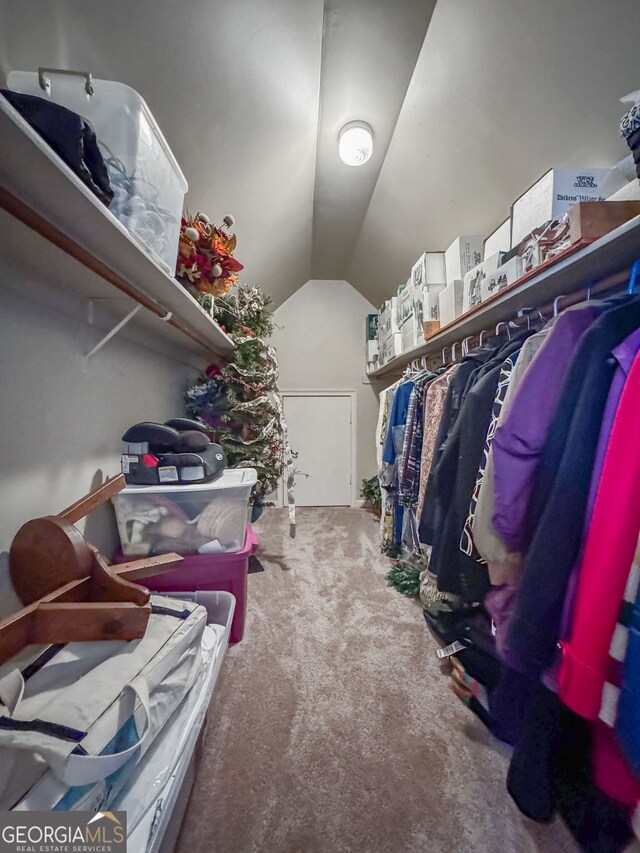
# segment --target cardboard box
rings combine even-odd
[[[462,314],[472,310],[480,305],[482,301],[482,283],[487,276],[496,271],[501,264],[504,256],[504,252],[497,252],[487,258],[474,268],[467,273],[464,278]]]
[[[402,352],[406,352],[412,349],[417,345],[416,334],[416,325],[414,316],[409,316],[404,322],[402,326]]]
[[[450,283],[439,294],[439,306],[440,322],[441,326],[445,326],[452,322],[462,314],[463,294],[463,289],[464,285],[463,280],[458,279]]]
[[[446,282],[448,286],[455,281],[464,279],[464,275],[480,263],[483,259],[483,238],[479,236],[462,236],[457,238],[445,252]]]
[[[411,279],[404,287],[399,294],[398,299],[398,321],[401,326],[409,317],[413,317],[414,311],[414,294],[415,290],[411,281]]]
[[[426,340],[424,329],[426,323],[437,323],[439,328],[439,295],[446,285],[440,284],[438,285],[428,285],[415,289],[414,294],[414,314],[416,330],[416,344],[422,343]]]
[[[524,273],[524,262],[522,257],[515,256],[487,276],[482,282],[481,286],[482,290],[481,297],[483,301],[517,281]]]
[[[425,342],[439,332],[441,325],[440,321],[425,321],[423,324],[423,336]]]
[[[379,314],[375,313],[376,314],[367,314],[365,322],[365,341],[376,341],[379,318]]]
[[[569,213],[569,219],[571,243],[581,240],[593,242],[636,216],[640,215],[640,201],[609,201],[599,202],[582,202],[572,207]]]
[[[419,288],[425,285],[442,285],[446,284],[445,254],[442,252],[424,252],[412,268],[411,280],[414,288]]]
[[[398,320],[398,297],[393,297],[385,302],[380,312],[378,330],[378,338],[379,344],[385,341],[389,335],[400,332],[400,326]]]
[[[384,342],[381,354],[381,364],[383,365],[387,364],[390,360],[402,354],[403,350],[402,343],[402,332],[396,332],[387,337]]]
[[[378,348],[378,344],[376,340],[372,340],[367,342],[367,361],[372,362],[377,361],[379,352]]]
[[[513,203],[511,214],[511,246],[515,246],[534,229],[551,219],[561,219],[577,203],[583,201],[604,201],[624,184],[624,178],[619,170],[612,168],[575,168],[557,167],[551,169]]]
[[[491,256],[498,252],[508,252],[511,248],[511,217],[504,221],[485,241],[484,246],[484,253],[483,257],[486,258]]]

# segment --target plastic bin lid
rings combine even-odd
[[[257,471],[252,468],[238,468],[234,469],[226,469],[220,477],[211,483],[204,483],[176,485],[127,485],[119,494],[143,494],[183,492],[203,492],[230,489],[241,487],[253,486],[257,481]]]

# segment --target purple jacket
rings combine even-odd
[[[533,481],[562,392],[562,388],[577,342],[602,311],[596,303],[567,311],[558,317],[546,341],[535,357],[522,380],[504,420],[497,430],[493,445],[495,480],[494,526],[510,551],[517,552],[523,549],[526,517],[532,492]]]

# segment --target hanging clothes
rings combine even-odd
[[[505,360],[518,350],[530,332],[523,332],[518,338],[500,345],[490,353],[494,356],[478,367],[474,367],[462,396],[458,416],[435,467],[432,471],[425,501],[420,531],[421,540],[432,545],[430,568],[438,577],[438,585],[441,590],[460,595],[468,602],[480,601],[489,588],[486,567],[480,565],[460,550],[460,539],[466,521],[490,422],[500,375]],[[438,522],[434,530],[424,530],[424,512],[429,504],[436,505],[433,518]]]
[[[390,554],[393,549],[394,528],[393,523],[394,514],[393,509],[394,500],[393,494],[387,487],[391,476],[383,462],[383,454],[395,393],[398,383],[396,383],[380,393],[378,422],[376,436],[376,455],[378,467],[378,477],[381,493],[381,512],[380,525],[381,553]]]
[[[453,375],[459,365],[452,365],[440,376],[427,385],[424,395],[423,410],[424,414],[423,433],[423,444],[420,465],[420,473],[417,512],[417,518],[421,519],[427,483],[436,447],[439,426],[442,419],[446,396]]]
[[[393,533],[390,553],[399,553],[401,546],[404,511],[398,499],[398,462],[402,453],[404,437],[404,429],[406,424],[410,398],[415,384],[410,380],[400,382],[395,392],[383,450],[383,463],[387,466],[385,480],[386,488],[393,493]]]
[[[609,302],[610,306],[581,337],[565,381],[558,410],[552,424],[535,480],[524,542],[529,544],[507,639],[510,657],[521,668],[539,674],[554,663],[565,596],[570,573],[579,553],[591,476],[605,405],[617,363],[611,351],[640,325],[640,298],[625,296]]]

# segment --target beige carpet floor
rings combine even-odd
[[[520,815],[505,790],[506,754],[450,691],[447,680],[440,675],[433,642],[425,627],[419,604],[386,587],[384,576],[390,562],[379,554],[376,521],[365,511],[336,508],[298,509],[298,536],[290,540],[285,510],[268,510],[257,526],[262,541],[258,555],[267,571],[249,576],[249,604],[245,640],[228,651],[212,706],[211,725],[179,842],[179,853],[472,853],[569,853],[577,849],[563,825],[538,826]]]

